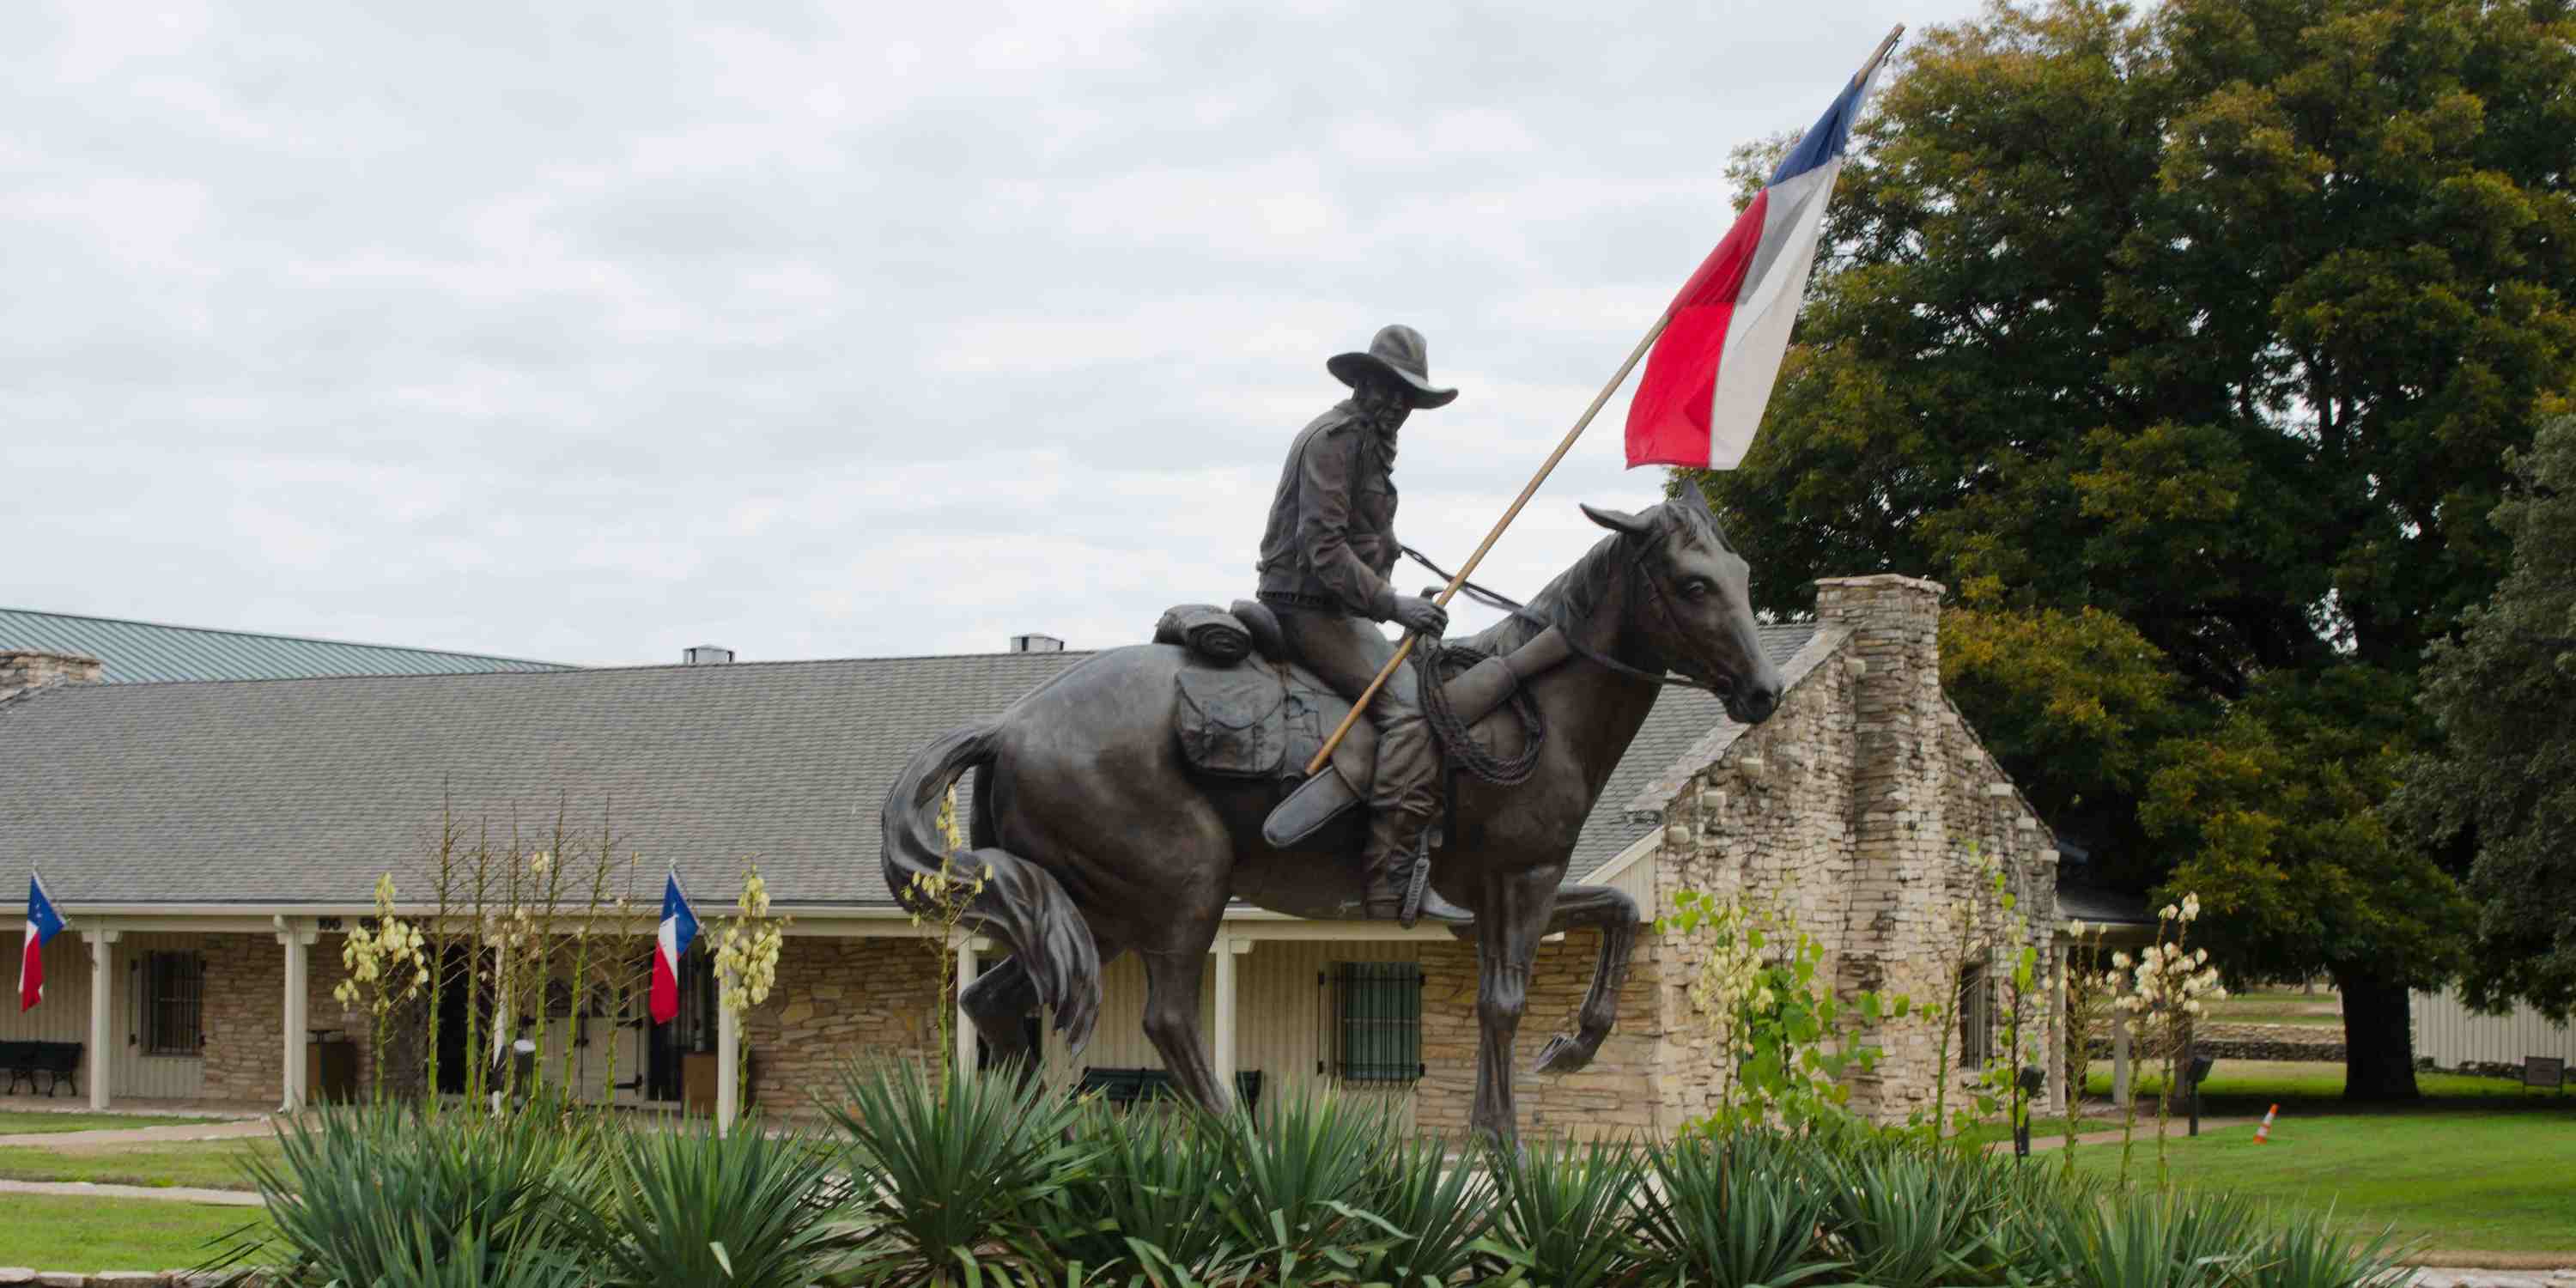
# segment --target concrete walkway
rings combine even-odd
[[[154,1144],[169,1144],[267,1137],[272,1134],[271,1120],[260,1118],[216,1123],[187,1123],[152,1127],[102,1129],[83,1131],[0,1135],[0,1146],[37,1146],[62,1151],[75,1152]]]
[[[262,1201],[256,1193],[198,1188],[141,1186],[79,1182],[30,1181],[0,1179],[0,1194],[19,1194],[90,1198],[140,1199],[242,1207],[258,1207]]]

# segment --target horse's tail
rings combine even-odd
[[[974,889],[964,908],[962,923],[1006,941],[1072,1049],[1086,1046],[1097,1017],[1101,993],[1099,952],[1087,925],[1067,891],[1049,872],[999,847],[952,850],[937,821],[942,803],[967,769],[992,765],[998,724],[951,731],[920,751],[897,776],[882,810],[882,868],[887,885],[906,911],[935,916],[964,889]],[[938,887],[944,879],[952,893],[942,899]]]

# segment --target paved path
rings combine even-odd
[[[0,1194],[24,1194],[92,1198],[140,1199],[244,1207],[259,1207],[261,1200],[257,1193],[198,1188],[139,1186],[82,1182],[25,1181],[0,1179]]]
[[[2239,1129],[2249,1131],[2261,1120],[2250,1117],[2215,1117],[2203,1116],[2201,1130],[2204,1135]],[[2080,1133],[2074,1138],[2078,1146],[2118,1145],[2123,1137],[2123,1131],[2115,1124],[2106,1130],[2093,1128]],[[2063,1148],[2066,1139],[2061,1131],[2051,1132],[2035,1125],[2032,1146],[2034,1153]],[[2137,1123],[2131,1139],[2152,1148],[2158,1134],[2156,1120],[2148,1115]],[[2166,1122],[2166,1135],[2176,1139],[2186,1138],[2189,1128],[2188,1119],[2177,1118]],[[2013,1143],[2008,1139],[1987,1147],[1989,1153],[2010,1153]]]
[[[2576,1288],[2576,1265],[2563,1264],[2553,1269],[2504,1270],[2454,1267],[2423,1267],[2416,1270],[2412,1281],[2415,1288]],[[2576,1261],[2575,1255],[2566,1260]]]
[[[264,1118],[215,1123],[187,1123],[153,1127],[105,1129],[65,1132],[0,1135],[0,1146],[35,1146],[75,1152],[128,1146],[269,1137],[273,1131],[271,1121]]]

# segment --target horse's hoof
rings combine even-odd
[[[1592,1052],[1576,1041],[1562,1034],[1554,1035],[1537,1058],[1535,1072],[1541,1074],[1562,1074],[1580,1071],[1588,1066],[1594,1056]]]

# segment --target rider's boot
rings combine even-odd
[[[1408,930],[1421,918],[1456,924],[1471,922],[1474,914],[1448,901],[1430,887],[1430,820],[1404,811],[1376,810],[1371,815],[1363,896],[1365,916],[1372,920],[1394,920]]]

